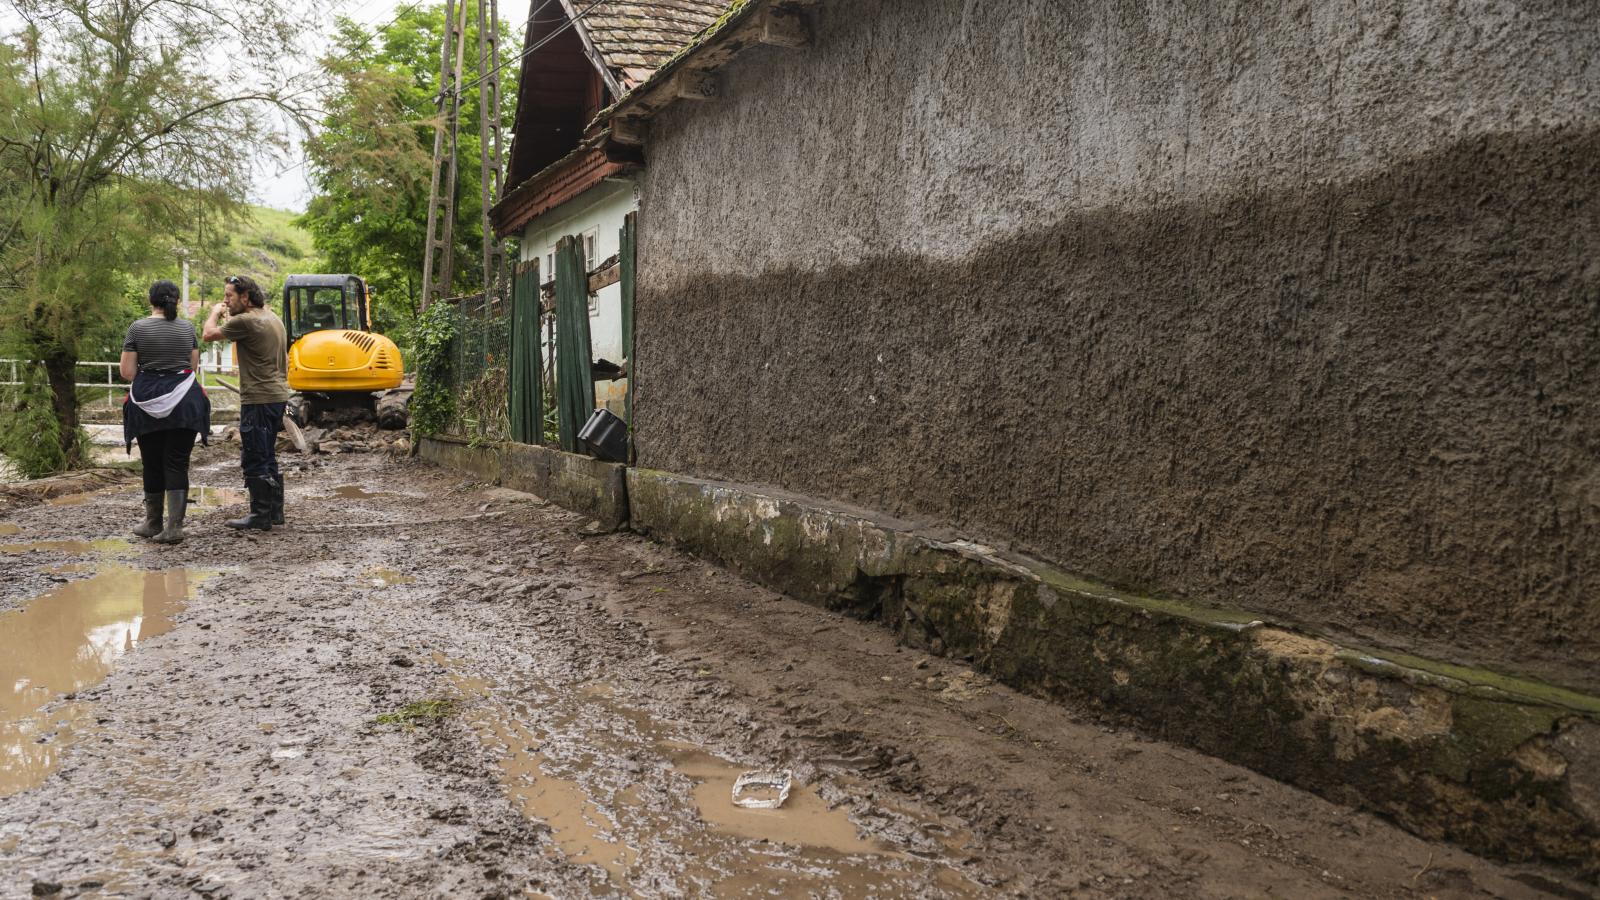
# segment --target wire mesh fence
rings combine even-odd
[[[462,436],[487,440],[506,440],[510,436],[508,392],[511,363],[511,327],[510,304],[501,298],[475,295],[460,299],[455,305],[456,324],[453,353],[452,389],[455,399],[455,418],[450,430]]]

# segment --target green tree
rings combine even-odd
[[[437,110],[440,50],[446,29],[443,5],[406,10],[376,34],[355,23],[341,20],[333,48],[320,63],[330,86],[321,103],[324,113],[306,147],[315,194],[299,224],[312,233],[315,250],[329,271],[354,273],[366,279],[375,295],[374,324],[407,350],[415,347]],[[454,243],[456,291],[465,293],[481,289],[481,175],[478,164],[479,91],[472,87],[463,96],[460,110],[458,199]],[[514,114],[517,64],[502,67],[502,127],[508,135]],[[476,23],[469,20],[465,84],[478,77]]]
[[[76,466],[82,461],[75,368],[87,341],[125,313],[131,277],[170,260],[173,246],[215,247],[231,219],[241,214],[255,156],[271,143],[264,113],[273,107],[294,112],[296,92],[286,83],[267,49],[289,43],[295,29],[274,0],[11,0],[10,6],[25,24],[21,31],[0,38],[0,253],[0,348],[38,362],[47,391],[56,453],[36,455],[28,474]]]

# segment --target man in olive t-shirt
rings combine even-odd
[[[203,339],[232,341],[239,370],[241,462],[250,499],[250,515],[225,523],[232,528],[270,530],[273,524],[283,524],[283,483],[276,459],[276,437],[291,393],[287,381],[287,334],[281,321],[265,304],[265,297],[260,287],[249,277],[231,276],[225,279],[224,301],[214,306],[203,328]]]

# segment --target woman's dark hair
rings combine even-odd
[[[256,308],[261,308],[265,306],[265,294],[254,280],[247,276],[229,276],[224,279],[225,283],[233,285],[236,293],[244,295],[249,305]]]
[[[153,283],[149,290],[149,302],[152,308],[162,308],[166,320],[175,320],[177,313],[177,306],[180,296],[180,289],[175,283],[169,280],[160,280]]]

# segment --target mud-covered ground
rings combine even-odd
[[[631,534],[594,534],[588,522],[533,497],[473,483],[459,474],[380,453],[319,457],[289,474],[289,527],[240,537],[220,524],[238,511],[237,470],[220,447],[197,466],[188,541],[174,548],[118,540],[137,517],[137,482],[8,512],[0,508],[0,727],[0,895],[201,896],[873,896],[1520,897],[1559,887],[1552,873],[1497,866],[1213,759],[1136,735],[1086,712],[1016,694],[955,663],[896,647],[888,632],[799,604]],[[793,791],[779,810],[740,810],[730,802],[735,777],[753,769],[791,773]]]

